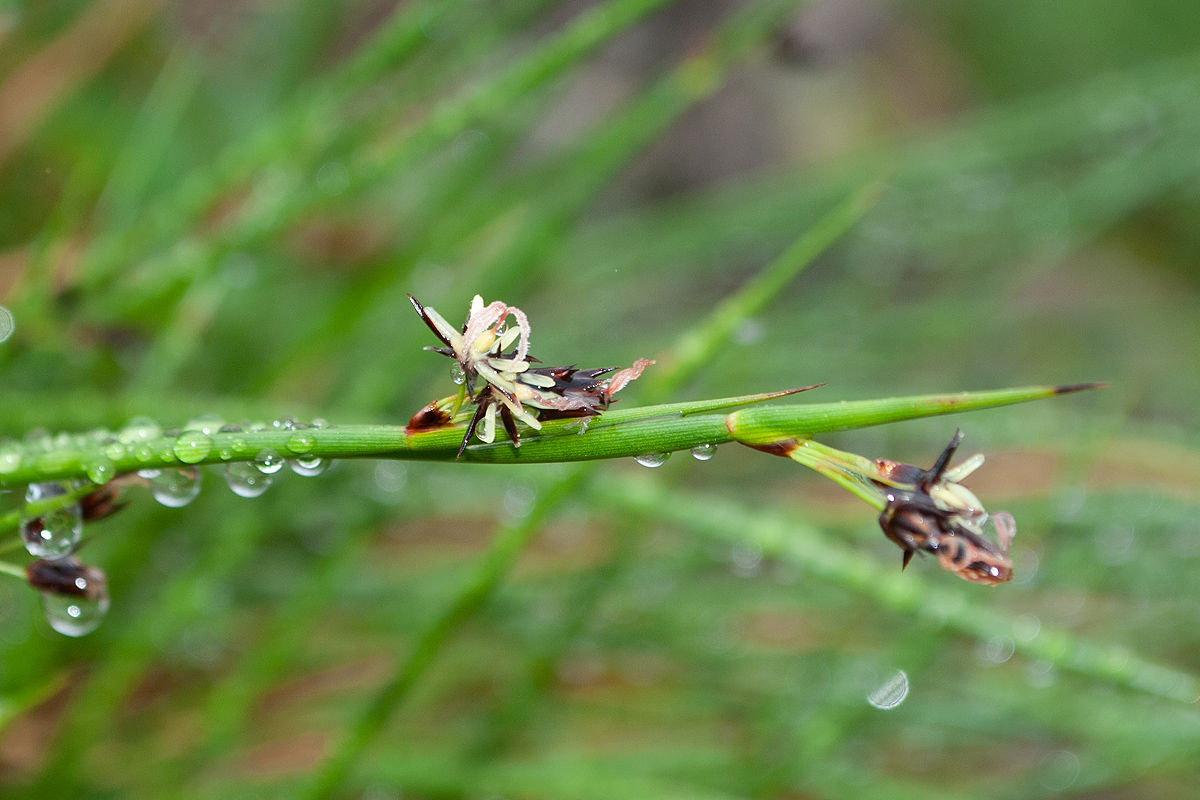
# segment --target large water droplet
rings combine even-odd
[[[311,452],[316,446],[316,440],[315,436],[309,433],[301,432],[296,432],[288,440],[286,444],[288,450],[295,454],[306,454]]]
[[[268,448],[259,451],[254,460],[255,467],[263,474],[272,475],[280,470],[283,466],[284,460],[277,451]]]
[[[72,637],[82,637],[98,628],[108,610],[110,603],[107,592],[94,600],[75,596],[46,593],[42,593],[41,597],[44,615],[51,627],[61,634]]]
[[[87,459],[84,464],[85,471],[88,477],[94,484],[103,485],[115,477],[116,471],[113,462],[105,456],[100,456]]]
[[[654,468],[661,466],[670,458],[670,452],[661,452],[659,453],[648,453],[635,456],[635,461],[645,467]]]
[[[239,496],[249,498],[257,497],[266,492],[274,480],[271,475],[262,473],[254,464],[246,462],[237,462],[226,465],[225,478],[231,490]]]
[[[289,465],[294,473],[307,477],[317,476],[324,472],[330,462],[319,457],[309,456],[302,456],[288,461]]]
[[[717,448],[716,444],[705,443],[693,447],[690,452],[694,458],[700,461],[707,461],[711,459],[715,456]]]
[[[50,625],[60,633],[70,636],[82,636],[94,630],[100,623],[109,606],[106,576],[99,569],[83,564],[72,556],[57,560],[38,560],[26,565],[26,575],[30,585],[41,593],[44,613]]]
[[[465,381],[465,375],[461,365],[456,362],[451,365],[451,378],[453,383],[457,385],[462,385]]]
[[[184,507],[197,497],[201,490],[201,472],[195,467],[189,468],[171,468],[159,471],[157,475],[150,477],[151,490],[154,497],[160,504],[173,508]]]
[[[82,514],[78,502],[37,516],[21,515],[19,522],[19,533],[28,552],[37,558],[56,559],[67,555],[81,539],[83,528]],[[30,484],[26,493],[27,503],[48,499],[66,494],[67,490],[62,484],[52,483]]]
[[[212,440],[202,431],[195,430],[182,432],[176,440],[173,447],[174,456],[180,461],[186,464],[193,464],[198,463],[206,458],[212,450]]]
[[[908,678],[905,672],[897,669],[894,674],[867,696],[867,701],[876,708],[887,710],[892,709],[901,704],[908,694],[909,688]]]

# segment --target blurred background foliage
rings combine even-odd
[[[571,493],[563,469],[341,462],[318,479],[285,479],[255,501],[233,496],[215,472],[187,510],[160,508],[147,497],[91,528],[86,558],[108,572],[114,607],[98,632],[72,641],[50,631],[29,588],[0,575],[0,781],[11,796],[284,797],[300,791],[370,697],[455,599],[498,526],[520,525],[558,487],[516,569],[476,610],[449,620],[444,646],[335,790],[344,797],[696,798],[1193,797],[1200,774],[1200,719],[1193,705],[1113,685],[1129,656],[1200,674],[1200,444],[1196,398],[1200,392],[1200,5],[1184,0],[613,0],[555,3],[538,0],[205,0],[0,1],[0,296],[17,329],[0,347],[0,435],[118,426],[138,414],[175,426],[195,415],[397,423],[452,388],[405,291],[456,319],[476,292],[526,309],[541,359],[595,366],[657,356],[852,191],[878,180],[889,189],[863,222],[755,317],[673,401],[824,383],[822,401],[1105,379],[1106,393],[824,437],[854,452],[928,464],[958,423],[989,462],[971,483],[991,508],[1008,507],[1018,519],[1017,580],[996,590],[965,584],[919,559],[905,574],[869,509],[794,464],[730,446],[704,464],[680,454],[652,474],[635,464],[602,464]],[[1085,676],[1060,669],[1053,655],[1086,641],[1109,646]],[[908,673],[909,697],[887,712],[865,701],[897,669]],[[899,574],[893,595],[856,577]],[[820,569],[822,542],[838,554],[837,569]]]

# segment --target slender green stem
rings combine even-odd
[[[577,419],[546,421],[539,432],[525,431],[519,448],[506,440],[468,445],[460,460],[467,463],[520,464],[598,460],[688,449],[700,445],[738,441],[757,446],[815,434],[1014,404],[1096,387],[1089,384],[1065,387],[1045,386],[981,392],[814,404],[780,405],[740,410],[727,415],[710,413],[782,396],[774,393],[610,411],[588,423]],[[411,433],[405,427],[382,425],[349,425],[317,429],[271,429],[206,435],[193,430],[176,437],[161,437],[118,452],[98,443],[94,448],[56,450],[22,458],[18,466],[0,474],[0,488],[44,481],[86,477],[102,466],[111,475],[146,469],[252,460],[268,452],[287,457],[328,458],[386,458],[412,460],[455,461],[464,428],[458,425]]]

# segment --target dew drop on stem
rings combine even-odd
[[[635,456],[635,461],[643,466],[650,468],[655,468],[663,465],[670,457],[670,452],[661,452],[659,453],[648,453]]]
[[[316,446],[316,439],[314,435],[304,432],[296,432],[288,440],[286,444],[287,448],[291,453],[299,455],[310,453]]]
[[[98,627],[109,607],[109,599],[106,576],[99,569],[83,564],[72,556],[61,560],[31,562],[26,568],[26,574],[31,586],[40,592],[44,614],[49,624],[61,634],[74,637],[86,635]]]
[[[225,469],[225,479],[231,490],[236,494],[242,497],[251,498],[257,497],[266,492],[274,480],[272,475],[261,472],[256,465],[248,462],[235,462],[227,465]]]
[[[703,461],[711,460],[715,456],[717,448],[716,444],[704,443],[691,448],[691,454],[696,460]]]
[[[277,451],[269,448],[265,448],[257,453],[254,459],[254,466],[262,473],[268,475],[272,475],[278,472],[283,466],[284,460]]]
[[[153,420],[146,417],[135,417],[128,422],[118,434],[119,440],[127,444],[145,442],[158,438],[163,434],[160,426]]]
[[[84,462],[84,467],[88,478],[93,484],[102,485],[108,483],[116,474],[115,466],[111,460],[104,456],[91,458]]]
[[[300,476],[310,477],[320,475],[328,467],[329,461],[320,457],[308,456],[302,456],[297,458],[288,460],[288,463],[293,472]]]
[[[201,490],[202,474],[196,467],[172,468],[154,471],[142,471],[159,473],[149,477],[152,494],[159,503],[167,507],[176,508],[186,506],[198,496]]]
[[[71,637],[82,637],[98,628],[108,610],[110,602],[107,593],[95,600],[64,595],[43,593],[41,597],[44,615],[51,627],[59,633]]]
[[[211,414],[207,414],[188,421],[184,427],[184,431],[199,431],[207,436],[211,436],[219,430],[224,423],[222,419],[216,415]]]
[[[0,475],[11,473],[19,469],[22,461],[22,453],[16,446],[9,444],[4,445],[0,445]]]
[[[83,528],[82,513],[78,502],[39,515],[21,515],[19,522],[19,531],[26,550],[35,557],[53,559],[60,558],[68,554],[81,539]],[[66,494],[67,490],[61,483],[50,482],[30,485],[26,493],[26,502],[37,502]]]
[[[213,444],[211,438],[200,430],[183,431],[175,441],[173,448],[173,455],[180,461],[186,464],[194,464],[203,461],[211,452]]]

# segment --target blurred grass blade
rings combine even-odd
[[[656,400],[670,395],[714,356],[729,340],[739,326],[757,313],[803,270],[840,238],[878,202],[884,189],[883,185],[871,184],[851,195],[796,241],[766,269],[718,306],[703,326],[688,331],[675,345],[667,356],[660,358],[660,372],[651,376],[649,396]]]
[[[590,490],[596,502],[607,511],[618,508],[681,525],[691,531],[727,541],[752,544],[766,555],[786,559],[816,577],[870,599],[887,610],[920,619],[935,628],[946,627],[985,642],[995,636],[1010,637],[1021,654],[1088,677],[1185,703],[1194,703],[1200,696],[1200,682],[1196,677],[1128,653],[1125,649],[1085,642],[1064,631],[1042,626],[1033,637],[1015,636],[1016,619],[966,600],[968,594],[978,593],[978,587],[950,590],[898,568],[881,566],[810,527],[780,514],[753,510],[745,506],[684,493],[664,490],[648,478],[635,479],[606,476],[596,479]]]

